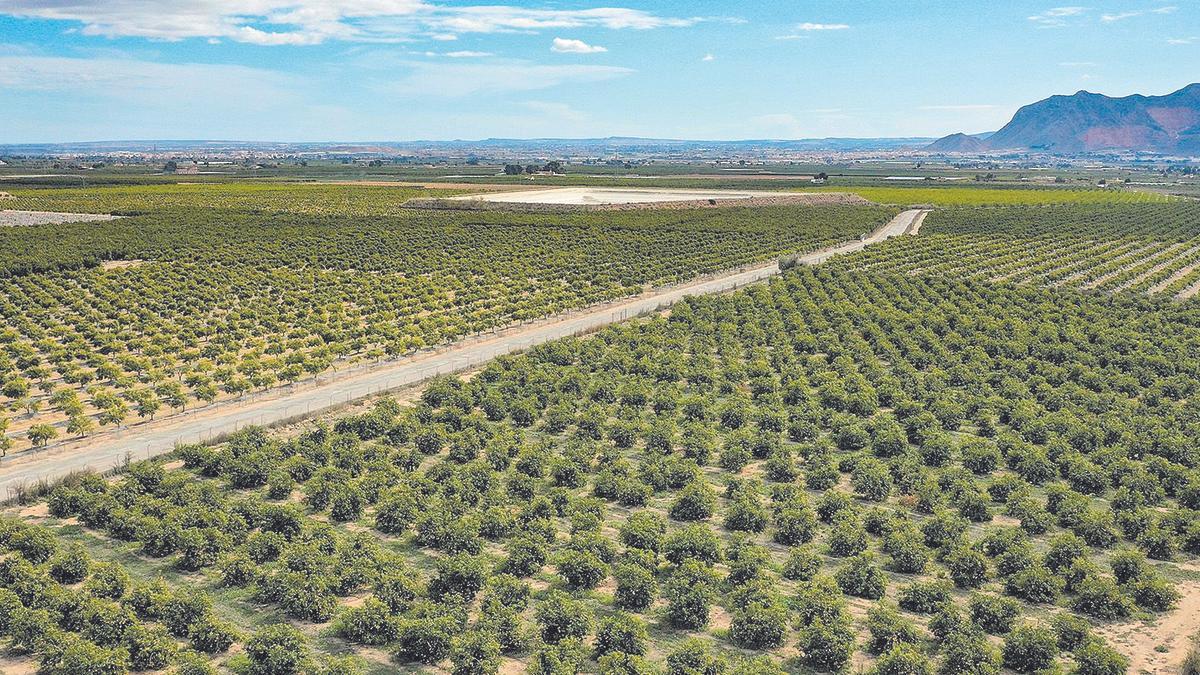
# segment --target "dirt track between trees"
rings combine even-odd
[[[665,309],[685,297],[726,292],[780,274],[778,261],[652,290],[638,296],[503,330],[496,334],[463,340],[436,352],[382,363],[368,369],[328,374],[318,378],[312,386],[279,389],[254,400],[230,402],[96,436],[73,444],[63,444],[42,452],[20,453],[0,464],[0,499],[12,496],[18,488],[88,470],[103,472],[119,467],[126,459],[141,460],[172,451],[177,445],[213,441],[250,425],[275,425],[326,412],[362,398],[416,385],[434,376],[462,371],[482,365],[500,355],[520,351],[551,340],[585,333],[625,319]],[[794,257],[796,264],[818,264],[834,256],[858,251],[872,244],[910,231],[924,210],[908,210],[862,239]]]

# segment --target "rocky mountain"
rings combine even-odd
[[[1163,96],[1134,95],[1116,98],[1084,91],[1071,95],[1056,95],[1021,108],[1008,124],[985,140],[955,133],[935,142],[926,148],[935,152],[976,152],[1014,150],[1033,150],[1058,154],[1072,154],[1121,150],[1200,156],[1200,82]]]

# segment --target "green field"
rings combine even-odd
[[[669,317],[638,320],[499,360],[468,381],[438,379],[412,407],[388,402],[287,439],[251,429],[218,448],[181,448],[182,469],[138,463],[112,484],[89,478],[53,491],[47,503],[2,526],[8,558],[0,604],[11,608],[13,643],[41,655],[78,642],[93,661],[121,660],[124,650],[202,650],[206,659],[243,673],[264,658],[347,656],[369,671],[522,667],[537,672],[689,672],[684,663],[744,672],[882,667],[1037,670],[1122,663],[1121,653],[1148,647],[1135,638],[1197,581],[1174,562],[1200,553],[1193,392],[1200,363],[1200,327],[1191,306],[1112,303],[1070,292],[940,279],[802,269],[764,287],[678,305]],[[80,624],[63,624],[62,606],[84,606]]]
[[[783,207],[561,214],[419,211],[398,207],[420,191],[387,187],[233,184],[36,191],[21,193],[20,204],[41,209],[116,212],[139,215],[102,223],[0,228],[0,419],[8,419],[8,449],[22,450],[49,440],[69,439],[314,377],[337,367],[402,356],[478,333],[642,292],[644,288],[849,240],[888,221],[897,211],[889,207]]]

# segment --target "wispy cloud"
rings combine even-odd
[[[1027,19],[1042,28],[1051,28],[1065,26],[1069,18],[1081,16],[1087,12],[1087,8],[1078,6],[1067,6],[1052,8],[1036,15],[1029,16]]]
[[[481,58],[493,56],[492,52],[465,50],[457,50],[459,51],[440,52],[426,51],[423,55],[432,57],[465,58]]]
[[[1148,10],[1135,10],[1113,13],[1108,13],[1101,15],[1100,20],[1106,23],[1111,23],[1150,14],[1164,15],[1174,13],[1178,8],[1175,6],[1165,6]]]
[[[1167,43],[1171,45],[1189,45],[1196,44],[1200,38],[1194,37],[1189,37],[1185,38],[1168,38]]]
[[[795,29],[799,31],[809,32],[816,31],[845,30],[850,28],[849,24],[839,23],[816,23],[807,22],[796,25]]]
[[[1083,68],[1096,66],[1097,64],[1093,62],[1079,61],[1070,61],[1066,62],[1058,62],[1059,67],[1072,68]]]
[[[221,106],[223,101],[231,101],[250,110],[262,109],[300,99],[293,89],[300,84],[290,76],[272,71],[236,65],[212,64],[171,64],[113,57],[83,58],[31,55],[0,56],[0,88],[11,91],[68,92],[75,97],[87,97],[162,108],[169,107]]]
[[[551,50],[558,53],[587,54],[603,53],[609,51],[605,47],[597,45],[591,45],[581,40],[575,39],[567,39],[556,37],[552,43]]]
[[[396,63],[395,67],[408,68],[408,73],[398,78],[378,83],[377,88],[388,93],[453,98],[477,94],[534,91],[569,84],[592,83],[610,80],[626,76],[635,72],[631,69],[613,66],[589,65],[543,65],[520,61],[497,63],[454,63],[442,61],[416,61],[409,63]]]
[[[700,59],[703,62],[712,62],[716,60],[716,58],[713,54],[709,53]]]
[[[707,19],[696,17],[671,17],[633,8],[607,7],[584,9],[538,9],[501,5],[466,6],[434,4],[421,0],[205,0],[68,0],[5,0],[0,3],[0,15],[72,21],[82,24],[82,34],[113,37],[137,37],[170,41],[194,38],[223,39],[258,45],[310,45],[329,41],[396,42],[422,38],[451,40],[463,33],[531,32],[583,28],[645,30],[670,27],[686,27]]]

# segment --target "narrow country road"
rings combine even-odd
[[[126,459],[139,460],[170,452],[178,445],[209,441],[250,425],[268,425],[319,413],[361,398],[413,385],[432,377],[479,366],[500,355],[519,351],[558,338],[579,334],[631,317],[663,309],[686,297],[725,292],[781,273],[777,262],[662,289],[602,307],[581,310],[558,320],[514,327],[487,338],[465,341],[441,351],[386,363],[365,371],[330,374],[314,387],[295,390],[281,389],[277,396],[181,416],[91,441],[80,447],[67,446],[44,452],[13,456],[0,466],[0,498],[11,496],[17,488],[43,481],[54,481],[73,472],[89,470],[105,472],[121,465]],[[908,209],[863,239],[795,257],[798,264],[818,264],[836,255],[854,252],[880,241],[909,232],[926,211]]]

